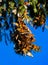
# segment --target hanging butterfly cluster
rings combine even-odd
[[[46,4],[46,0],[44,3],[44,0],[42,4],[40,1],[41,0],[28,0],[27,2],[23,0],[19,0],[16,2],[13,0],[9,0],[3,1],[1,0],[0,3],[0,34],[1,32],[0,36],[0,40],[1,40],[2,32],[4,36],[5,34],[5,40],[7,37],[9,41],[9,38],[5,31],[8,30],[9,30],[10,36],[10,41],[11,39],[14,43],[14,48],[15,52],[23,55],[33,56],[30,51],[32,50],[39,51],[40,49],[40,47],[33,44],[31,44],[35,41],[34,36],[26,25],[26,23],[31,23],[31,24],[35,29],[40,26],[41,28],[42,26],[42,31],[44,31],[46,16],[46,12],[45,14],[46,10],[46,7],[45,9]],[[4,30],[4,33],[1,31]]]
[[[23,22],[21,17],[17,18],[20,20],[16,23],[14,23],[16,26],[16,30],[15,31],[12,35],[12,39],[15,43],[15,44],[14,48],[17,53],[24,55],[28,55],[33,57],[34,56],[30,53],[30,49],[31,50],[39,51],[40,49],[41,48],[33,44],[31,44],[35,41],[34,36],[27,27]]]

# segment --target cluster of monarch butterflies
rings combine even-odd
[[[16,27],[15,31],[11,36],[13,37],[11,37],[15,44],[14,48],[17,53],[24,55],[32,56],[33,58],[33,56],[30,51],[31,50],[39,51],[40,49],[40,47],[33,44],[32,44],[35,40],[34,36],[27,27],[23,22],[21,18],[20,17],[21,20],[16,23],[13,24],[17,26]]]
[[[26,23],[31,23],[31,24],[35,29],[39,27],[40,26],[41,27],[42,25],[42,31],[44,31],[46,18],[46,12],[45,14],[46,10],[46,7],[45,9],[46,5],[46,1],[44,2],[43,0],[43,3],[40,3],[40,0],[29,0],[26,2],[23,0],[18,0],[18,3],[13,0],[9,0],[3,1],[1,0],[0,3],[0,34],[1,32],[0,37],[0,41],[1,39],[2,33],[5,37],[5,41],[7,45],[6,39],[7,37],[8,41],[12,40],[10,41],[13,41],[14,45],[14,49],[16,53],[23,55],[26,55],[34,57],[33,56],[31,52],[30,53],[31,50],[40,51],[40,47],[33,44],[34,41],[35,43],[35,39],[34,36],[26,25]],[[8,30],[9,30],[10,36],[10,40],[9,38],[9,37],[6,33],[5,31]],[[4,30],[4,34],[2,31],[2,30]],[[8,20],[9,18],[9,22]],[[4,19],[4,23],[3,21]]]

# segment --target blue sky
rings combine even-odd
[[[34,35],[34,36],[36,39],[37,40],[33,43],[35,44],[39,46],[40,46],[40,52],[36,52],[32,51],[32,54],[35,56],[33,58],[28,56],[22,56],[15,53],[13,47],[13,43],[8,42],[8,46],[7,47],[4,40],[4,36],[2,42],[0,42],[0,65],[48,65],[48,29],[45,28],[45,31],[43,33],[40,27],[39,28],[35,30],[29,23],[28,25],[29,29],[31,30]],[[48,16],[46,19],[46,24],[48,24]],[[8,31],[7,30],[7,32],[8,32]]]

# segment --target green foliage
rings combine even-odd
[[[19,12],[22,16],[25,10],[26,10],[24,6],[20,6],[19,9],[18,13]]]
[[[18,4],[23,5],[24,4],[24,0],[18,0]]]
[[[12,10],[14,7],[15,3],[11,1],[9,2],[9,6]]]
[[[34,13],[38,12],[37,11],[36,4],[37,6],[38,0],[29,0],[29,2],[34,8]]]

